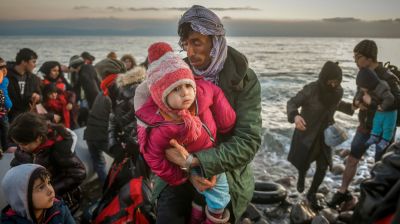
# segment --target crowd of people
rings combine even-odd
[[[1,223],[75,223],[71,213],[79,204],[80,186],[87,175],[85,167],[74,151],[77,139],[73,129],[85,127],[84,136],[95,172],[103,186],[103,197],[94,215],[105,217],[104,212],[108,204],[125,186],[133,186],[129,178],[120,178],[119,172],[131,158],[134,162],[131,177],[151,180],[151,209],[155,214],[154,220],[146,213],[138,223],[239,223],[252,197],[255,185],[251,162],[261,145],[261,87],[256,74],[249,66],[246,56],[227,44],[224,27],[217,15],[205,7],[194,5],[183,14],[178,23],[179,44],[188,56],[182,60],[167,43],[157,42],[149,46],[146,61],[139,66],[131,54],[123,55],[119,60],[115,52],[111,52],[102,60],[94,64],[95,57],[88,52],[72,56],[67,67],[56,61],[45,61],[39,69],[40,76],[32,74],[39,56],[32,50],[25,47],[18,52],[14,62],[6,62],[0,57],[0,121],[1,147],[4,152],[15,154],[10,169],[3,179],[1,186],[9,205],[2,210]],[[332,167],[332,147],[326,143],[324,130],[334,122],[334,113],[339,110],[351,116],[358,108],[359,124],[351,145],[351,152],[347,159],[341,187],[334,195],[328,206],[335,209],[353,198],[348,189],[357,169],[357,164],[370,145],[376,144],[376,166],[389,167],[399,173],[398,157],[400,153],[398,144],[394,142],[400,97],[400,80],[377,61],[378,46],[371,40],[363,40],[354,47],[354,60],[360,70],[356,78],[357,92],[353,102],[343,102],[342,71],[338,62],[327,61],[322,67],[317,80],[309,83],[287,102],[288,121],[296,125],[288,159],[298,170],[297,189],[301,194],[305,189],[305,176],[312,162],[316,161],[316,172],[305,198],[313,210],[318,211],[324,207],[316,195],[329,167]],[[366,206],[368,194],[362,195],[354,216],[372,223],[383,220],[399,220],[400,196],[399,176],[392,172],[389,180],[376,189],[378,184],[362,184],[360,189],[379,192],[380,198],[375,197],[376,207]],[[123,222],[133,222],[148,208],[126,207],[132,210],[109,219],[126,216]],[[379,168],[373,168],[372,179],[376,182],[388,178]],[[104,152],[115,159],[112,168],[107,173]],[[386,192],[392,192],[392,198],[387,198]],[[66,71],[70,74],[69,79],[64,75]],[[384,203],[385,209],[379,206]]]

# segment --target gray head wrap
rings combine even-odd
[[[210,10],[202,6],[197,5],[193,5],[189,10],[184,13],[180,20],[178,25],[179,27],[184,23],[190,23],[193,30],[200,33],[204,35],[212,35],[213,47],[210,53],[211,63],[206,70],[198,70],[194,67],[193,69],[196,75],[202,75],[205,79],[217,84],[218,82],[218,74],[222,69],[227,56],[227,45],[225,37],[225,31],[221,22],[218,16]]]

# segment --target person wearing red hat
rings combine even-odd
[[[193,153],[205,150],[214,146],[218,140],[216,135],[229,133],[235,124],[236,115],[220,88],[200,77],[195,77],[187,64],[174,53],[168,44],[160,42],[150,46],[148,52],[149,67],[147,73],[147,83],[151,96],[136,112],[138,123],[138,138],[141,152],[152,171],[172,188],[182,193],[182,197],[187,194],[195,193],[185,189],[193,186],[187,181],[197,178],[204,178],[201,168],[190,163],[193,158]],[[230,200],[229,188],[225,172],[209,178],[217,184],[209,189],[196,188],[205,198],[207,206],[204,212],[198,202],[193,201],[190,223],[225,223],[230,219],[229,210],[225,209]],[[167,160],[164,151],[168,148],[170,141],[185,145],[188,162],[183,169]],[[175,223],[176,219],[168,219],[170,223]]]

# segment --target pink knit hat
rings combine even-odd
[[[151,45],[148,49],[148,56],[149,66],[147,72],[147,81],[150,92],[153,99],[160,109],[166,112],[175,110],[172,108],[170,108],[167,102],[167,98],[168,94],[178,86],[184,84],[190,84],[196,92],[196,86],[192,72],[189,67],[178,55],[174,54],[172,49],[170,45],[166,43],[162,42],[158,42]]]

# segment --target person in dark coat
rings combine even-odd
[[[327,60],[320,73],[318,80],[310,83],[303,87],[303,89],[287,102],[287,114],[289,123],[295,123],[296,127],[293,136],[288,159],[298,170],[299,174],[297,188],[299,192],[303,192],[306,173],[312,162],[316,161],[316,171],[310,188],[307,194],[307,198],[311,205],[316,210],[322,209],[315,196],[319,187],[325,176],[328,166],[332,166],[331,148],[325,144],[324,137],[324,131],[330,124],[334,123],[334,112],[339,109],[344,110],[345,105],[347,105],[347,111],[350,115],[352,112],[348,105],[341,101],[343,94],[343,90],[340,84],[342,80],[342,71],[338,64]],[[300,113],[297,111],[300,107],[302,108]]]
[[[98,77],[97,73],[93,65],[89,64],[85,64],[83,59],[77,55],[71,57],[69,65],[70,71],[74,74],[73,83],[73,88],[78,100],[82,100],[81,91],[82,88],[90,110],[97,95],[100,91],[100,81]]]
[[[97,71],[102,78],[101,87],[102,91],[97,96],[90,111],[86,129],[84,133],[84,139],[86,140],[92,160],[94,168],[101,182],[104,183],[107,176],[105,159],[103,155],[103,151],[111,155],[108,149],[108,134],[109,116],[116,103],[116,98],[118,94],[118,90],[116,86],[115,81],[118,76],[118,74],[126,72],[125,66],[122,61],[111,59],[104,59],[95,65]]]
[[[40,78],[32,73],[34,68],[36,67],[36,61],[38,57],[36,53],[32,50],[27,48],[23,48],[17,53],[16,58],[16,62],[8,62],[7,65],[9,83],[8,88],[9,96],[13,104],[13,106],[9,112],[8,117],[9,115],[10,123],[18,114],[29,111],[41,100],[41,90],[40,85],[41,81]]]
[[[382,157],[381,161],[375,164],[371,171],[371,177],[363,181],[360,186],[361,194],[359,201],[354,212],[353,219],[351,223],[356,224],[373,224],[400,223],[400,143],[398,142],[391,145],[388,149],[386,154]]]
[[[118,94],[115,107],[112,111],[110,116],[109,127],[109,147],[111,151],[120,151],[121,155],[117,156],[125,157],[123,149],[127,149],[126,153],[133,155],[130,151],[133,150],[138,150],[138,146],[137,141],[134,140],[137,138],[136,125],[136,120],[134,106],[134,97],[137,86],[145,79],[146,73],[145,69],[141,66],[137,66],[126,73],[121,74],[117,77],[116,82],[118,90]]]
[[[14,119],[10,126],[9,132],[9,136],[18,146],[15,152],[15,156],[10,165],[13,167],[21,164],[32,163],[41,165],[48,169],[52,177],[52,183],[57,196],[61,196],[74,190],[82,183],[86,176],[86,171],[84,165],[74,152],[74,147],[76,144],[77,139],[73,132],[66,129],[61,125],[47,123],[46,118],[41,115],[32,112],[28,112],[20,115]]]

